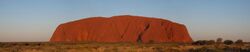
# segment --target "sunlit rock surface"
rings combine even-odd
[[[59,25],[53,35],[50,40],[52,42],[97,42],[128,42],[135,43],[139,42],[146,43],[153,43],[174,42],[181,42],[183,43],[192,42],[192,39],[189,34],[185,25],[173,22],[168,20],[156,18],[139,16],[123,15],[119,15],[121,16],[103,17],[92,17],[78,20],[65,23]]]

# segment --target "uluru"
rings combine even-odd
[[[127,15],[118,15],[120,16],[104,17],[91,17],[78,20],[64,23],[59,25],[53,34],[50,40],[50,42],[125,42],[136,43],[140,42],[144,43],[148,43],[152,42],[155,43],[174,42],[188,43],[193,41],[189,34],[187,29],[185,25],[181,24],[165,19],[150,17],[139,16]]]

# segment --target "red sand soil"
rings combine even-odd
[[[103,17],[95,17],[87,18],[70,22],[64,23],[59,25],[53,35],[50,40],[52,42],[79,42],[83,41],[90,42],[127,42],[136,43],[139,41],[143,43],[148,43],[152,42],[156,43],[171,42],[178,42],[185,43],[192,42],[192,38],[190,37],[186,27],[184,26],[186,25],[176,23],[168,20],[156,18],[147,17],[139,16],[123,15],[119,15],[121,16],[113,16],[109,18]]]

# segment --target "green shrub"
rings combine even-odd
[[[222,38],[217,38],[217,39],[216,43],[221,44],[223,40]]]
[[[235,44],[243,44],[243,40],[239,39],[240,40],[235,41]]]
[[[208,40],[206,44],[211,45],[215,44],[215,41],[213,40],[209,40],[209,42]]]
[[[233,41],[231,40],[226,40],[225,39],[224,44],[229,45],[233,44]]]
[[[206,45],[207,41],[205,40],[199,40],[192,43],[194,45]]]

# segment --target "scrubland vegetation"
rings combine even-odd
[[[215,42],[215,40],[198,40],[191,43],[103,43],[85,42],[56,42],[58,43],[52,42],[1,42],[0,45],[0,51],[3,52],[250,52],[250,44],[245,42],[242,41],[244,40],[231,41],[233,40],[224,40],[223,42],[222,38],[218,38]]]

